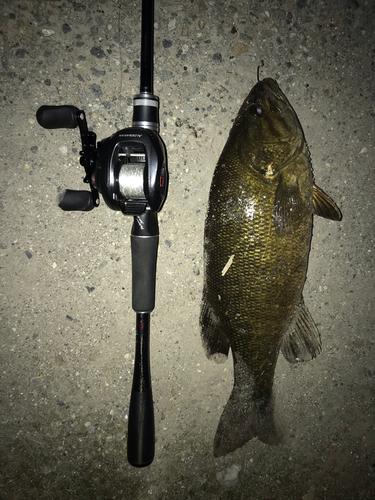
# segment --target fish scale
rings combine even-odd
[[[272,445],[280,442],[282,436],[275,420],[272,389],[275,368],[280,348],[288,361],[295,362],[314,358],[321,350],[320,337],[310,315],[303,302],[302,293],[305,281],[312,233],[313,213],[336,220],[341,219],[341,213],[329,197],[314,185],[309,155],[302,128],[292,107],[274,80],[266,79],[257,83],[244,102],[235,121],[214,173],[209,196],[209,203],[205,226],[205,276],[201,316],[200,320],[203,340],[208,357],[226,356],[231,348],[234,362],[234,383],[232,392],[221,417],[214,441],[215,456],[223,455],[241,446],[254,436]]]

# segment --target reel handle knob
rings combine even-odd
[[[59,198],[59,206],[62,210],[67,211],[90,211],[94,208],[99,205],[99,197],[95,200],[92,191],[77,190],[73,190],[67,189]]]
[[[77,107],[69,105],[57,106],[52,106],[42,105],[38,110],[36,114],[36,118],[40,126],[47,129],[52,129],[65,128],[72,129],[78,126],[77,114],[78,116],[79,111]]]

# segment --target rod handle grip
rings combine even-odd
[[[127,453],[129,463],[136,467],[145,467],[151,464],[154,458],[155,446],[155,436],[154,413],[151,387],[150,390],[141,392],[132,390],[129,411],[128,436]]]
[[[136,338],[136,347],[132,389],[129,409],[128,432],[127,454],[129,463],[136,467],[144,467],[150,465],[154,458],[155,446],[155,435],[154,412],[152,393],[150,362],[150,314],[141,314],[137,313]]]
[[[158,235],[150,236],[139,236],[131,234],[131,241],[132,265],[132,306],[134,311],[138,313],[149,313],[154,309],[155,305],[156,271],[157,256],[159,237]]]

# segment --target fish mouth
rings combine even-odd
[[[290,157],[284,162],[278,165],[273,165],[274,162],[270,162],[267,166],[261,166],[251,163],[252,167],[269,179],[273,177],[298,157],[303,150],[305,141],[301,126],[293,108],[275,80],[271,78],[265,78],[257,83],[253,89],[251,103],[257,105],[262,105],[274,113],[279,117],[288,114],[289,124],[291,128],[289,135],[276,141],[275,139],[271,140],[257,141],[263,144],[286,143],[292,143],[291,139],[295,136],[301,135],[301,140],[296,146]]]
[[[290,134],[290,137],[297,132],[300,128],[298,119],[293,109],[293,108],[275,80],[271,78],[267,78],[262,80],[255,85],[253,91],[253,100],[254,104],[267,104],[267,106],[271,112],[276,112],[279,116],[289,112],[289,114],[292,119],[294,127]]]
[[[259,85],[261,92],[266,93],[268,98],[275,99],[283,104],[283,107],[291,107],[287,99],[284,94],[281,90],[278,84],[275,79],[269,78],[265,78],[259,82],[255,87]]]

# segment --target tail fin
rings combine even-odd
[[[275,421],[273,400],[272,393],[264,397],[257,397],[254,388],[253,378],[247,367],[241,366],[244,362],[238,360],[238,353],[234,358],[235,381],[232,392],[221,416],[214,440],[214,456],[217,457],[225,455],[241,447],[250,440],[255,437],[265,443],[275,445],[282,442],[282,431]]]

